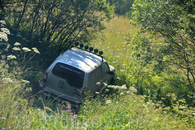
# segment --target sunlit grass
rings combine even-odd
[[[128,71],[130,70],[129,67],[133,67],[131,62],[132,58],[130,54],[131,54],[131,40],[134,35],[138,32],[138,29],[130,24],[130,20],[124,17],[118,17],[116,16],[115,18],[108,22],[105,22],[106,29],[101,32],[97,34],[97,38],[91,41],[91,44],[96,48],[103,50],[104,53],[104,57],[109,63],[115,67],[118,78],[125,75],[127,78],[128,76]],[[130,81],[124,81],[124,80],[120,82],[122,83],[117,82],[121,85],[125,83],[129,84],[127,83]]]
[[[136,95],[130,90],[128,90],[132,92],[130,93],[125,92],[127,91],[121,90],[125,95],[120,95],[116,94],[112,95],[112,98],[108,96],[103,100],[99,100],[101,99],[101,95],[96,98],[97,99],[87,100],[81,108],[78,114],[70,110],[68,110],[59,103],[57,102],[54,103],[57,110],[53,111],[50,106],[42,108],[31,106],[30,102],[23,98],[18,98],[23,95],[18,96],[16,91],[15,93],[12,88],[17,87],[20,91],[24,84],[19,84],[17,85],[13,83],[1,83],[0,102],[1,107],[0,112],[0,117],[1,129],[50,129],[52,130],[59,129],[57,130],[72,129],[82,130],[87,129],[189,129],[193,129],[187,122],[187,120],[181,120],[175,116],[167,113],[155,108],[155,103],[154,105],[151,101],[146,103],[144,102],[145,97]],[[48,100],[44,100],[42,105],[48,103]],[[34,102],[35,105],[37,102]],[[8,97],[8,95],[12,97]]]

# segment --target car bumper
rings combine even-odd
[[[44,95],[48,97],[55,99],[53,100],[63,101],[61,102],[66,101],[69,103],[70,103],[71,106],[74,107],[78,108],[80,105],[84,103],[84,101],[80,100],[75,100],[75,98],[68,96],[64,94],[62,94],[52,91],[47,88],[40,87],[40,92]]]

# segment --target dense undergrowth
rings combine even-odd
[[[185,87],[186,79],[179,72],[174,70],[174,67],[165,68],[160,74],[153,69],[158,65],[151,60],[148,61],[139,59],[139,55],[143,55],[145,51],[143,50],[136,51],[136,46],[140,50],[139,46],[143,46],[141,40],[147,42],[149,34],[142,34],[141,37],[136,33],[140,30],[129,24],[129,19],[121,17],[116,17],[109,22],[105,22],[106,28],[105,30],[97,34],[97,38],[92,40],[90,44],[99,49],[104,50],[104,57],[108,62],[116,68],[116,80],[115,85],[105,85],[104,92],[100,93],[95,99],[86,99],[86,101],[77,112],[73,110],[68,102],[53,101],[52,99],[48,99],[38,94],[37,88],[42,77],[43,71],[32,67],[36,65],[36,61],[31,60],[38,52],[38,50],[25,51],[24,46],[11,46],[10,48],[18,47],[20,49],[16,54],[16,50],[13,50],[12,57],[8,60],[6,56],[10,56],[12,54],[1,55],[0,72],[0,118],[0,129],[74,129],[156,129],[195,129],[195,112],[193,102],[193,98]],[[161,44],[164,39],[153,39],[153,44]],[[145,56],[149,57],[148,52]],[[150,62],[151,64],[147,65],[146,63]],[[27,54],[28,58],[24,58]],[[25,53],[32,53],[31,55]],[[110,93],[108,95],[104,93]],[[137,52],[142,52],[141,54]]]

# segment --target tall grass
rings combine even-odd
[[[145,96],[138,96],[132,93],[123,92],[124,94],[120,96],[116,94],[117,95],[112,95],[112,98],[108,97],[105,99],[100,101],[100,96],[92,100],[87,100],[81,108],[79,113],[75,113],[59,104],[55,106],[58,107],[58,111],[53,111],[50,107],[45,107],[42,109],[35,107],[30,106],[30,105],[26,99],[18,98],[22,95],[13,95],[19,92],[8,92],[8,91],[17,84],[3,83],[1,87],[4,86],[4,90],[0,92],[1,96],[0,98],[1,100],[1,112],[0,110],[1,117],[0,121],[2,129],[6,128],[19,129],[63,129],[101,129],[193,129],[188,122],[190,120],[181,120],[174,115],[170,115],[164,112],[159,109],[155,109],[155,105],[151,102],[144,103]],[[19,86],[23,87],[21,83]],[[47,101],[43,103],[47,104]],[[8,97],[11,96],[11,98]]]
[[[129,67],[133,67],[131,60],[132,60],[131,53],[131,38],[135,35],[138,30],[138,29],[133,26],[129,24],[129,19],[122,17],[116,17],[108,23],[107,22],[103,23],[106,25],[106,29],[102,31],[103,32],[97,34],[97,39],[95,39],[92,41],[91,42],[96,48],[101,49],[103,50],[104,54],[104,58],[112,65],[116,68],[116,73],[118,78],[124,77],[123,80],[118,82],[121,85],[125,83],[128,83],[128,81],[125,81],[126,74],[128,74]]]

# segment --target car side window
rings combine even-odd
[[[104,62],[102,65],[102,72],[104,77],[108,72],[110,72],[109,67],[107,63],[108,62]]]
[[[90,85],[94,85],[95,84],[101,80],[102,80],[102,67],[100,66],[97,68],[89,74],[89,81]]]

